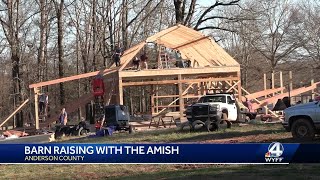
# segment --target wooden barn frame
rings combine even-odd
[[[185,106],[185,99],[193,98],[197,98],[209,92],[235,92],[238,99],[241,99],[240,65],[210,37],[204,35],[199,32],[181,25],[177,25],[160,32],[148,38],[144,41],[126,50],[121,57],[121,66],[117,67],[113,64],[110,68],[104,70],[83,74],[53,80],[30,85],[29,88],[33,88],[34,92],[36,129],[44,127],[53,122],[57,119],[61,107],[52,110],[50,115],[46,122],[40,124],[39,120],[38,103],[38,97],[40,88],[46,86],[95,76],[99,74],[103,75],[107,88],[105,95],[105,99],[107,104],[111,103],[124,104],[124,90],[129,87],[136,86],[148,86],[151,90],[151,95],[150,99],[152,116],[163,112],[167,108],[177,108],[180,118],[182,118]],[[165,47],[172,50],[180,52],[182,59],[189,60],[191,66],[184,68],[175,67],[171,68],[162,66],[161,52],[159,49],[159,56],[156,61],[158,62],[157,68],[151,69],[144,69],[139,71],[130,69],[132,61],[143,49],[149,43],[153,43],[160,47]],[[68,112],[73,112],[93,99],[91,93],[84,95],[70,104],[64,106]],[[163,94],[159,95],[159,86],[177,86],[177,90],[175,94]],[[159,105],[158,102],[165,98],[172,100],[165,105]]]

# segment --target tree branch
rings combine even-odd
[[[199,30],[199,28],[198,28],[202,23],[202,22],[206,15],[210,12],[215,8],[219,6],[223,6],[238,5],[237,3],[241,0],[233,0],[229,2],[225,3],[223,2],[219,2],[218,0],[214,3],[216,4],[214,4],[205,10],[201,15],[196,24],[194,28],[195,30]]]

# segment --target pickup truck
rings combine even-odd
[[[240,108],[238,103],[235,98],[233,94],[223,93],[219,94],[209,94],[201,97],[198,102],[188,106],[185,113],[190,125],[194,127],[199,124],[207,126],[209,132],[210,131],[217,129],[220,124],[226,124],[229,129],[231,126],[231,122],[240,121],[245,120],[248,115],[245,108]],[[212,128],[212,123],[219,124],[213,126],[216,126]]]
[[[291,131],[293,138],[298,139],[312,139],[316,136],[314,135],[320,133],[320,105],[319,101],[314,101],[316,102],[311,102],[303,104],[296,105],[288,108],[284,110],[284,120],[282,123],[283,127],[289,132]]]

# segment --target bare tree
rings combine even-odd
[[[251,27],[249,32],[253,34],[255,39],[254,41],[251,41],[252,47],[262,55],[269,64],[271,71],[274,71],[279,62],[286,60],[289,56],[293,52],[302,45],[302,42],[295,38],[299,32],[299,28],[297,28],[301,23],[297,14],[297,9],[291,4],[287,2],[285,3],[274,0],[270,1],[262,0],[260,1],[256,1],[255,8],[257,8],[254,12],[259,12],[258,19],[255,25]]]
[[[58,1],[54,1],[56,14],[57,19],[58,33],[58,59],[59,78],[65,77],[64,76],[64,50],[63,45],[64,47],[63,41],[64,31],[63,26],[64,28],[64,0],[60,0],[58,3]],[[60,104],[65,104],[65,95],[64,84],[62,83],[60,83]]]

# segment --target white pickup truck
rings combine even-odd
[[[221,93],[223,94],[214,94],[206,95],[200,98],[197,103],[195,103],[187,107],[186,112],[186,116],[190,124],[201,124],[201,121],[205,125],[206,123],[213,122],[224,123],[228,124],[228,127],[231,127],[232,122],[241,121],[245,121],[247,116],[250,116],[250,119],[253,119],[254,117],[249,115],[249,114],[246,108],[240,108],[240,107],[233,94]]]

